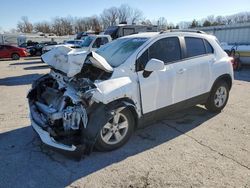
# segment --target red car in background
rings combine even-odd
[[[20,57],[27,57],[29,55],[25,48],[22,48],[10,45],[0,45],[0,58],[13,58],[11,59],[16,60],[20,59]]]

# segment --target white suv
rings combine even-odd
[[[233,76],[232,64],[230,59],[220,46],[215,36],[196,31],[172,31],[168,32],[141,33],[120,38],[99,48],[96,52],[85,53],[64,47],[55,48],[42,56],[43,60],[51,66],[51,72],[34,82],[31,90],[28,95],[30,108],[32,125],[44,143],[56,148],[68,151],[81,151],[90,152],[94,147],[102,151],[112,150],[121,146],[128,140],[135,128],[141,127],[165,117],[174,111],[199,104],[205,104],[206,108],[213,112],[220,112],[226,105],[232,84]]]

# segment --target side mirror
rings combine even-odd
[[[152,58],[153,59],[150,59],[146,65],[145,69],[144,70],[148,72],[159,71],[164,69],[164,62],[160,60]]]
[[[164,62],[160,60],[152,58],[153,59],[150,59],[146,65],[146,67],[144,69],[143,73],[143,77],[145,78],[149,77],[152,72],[155,71],[159,71],[164,69]]]

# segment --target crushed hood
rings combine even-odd
[[[107,72],[111,72],[114,70],[113,69],[107,62],[103,57],[94,52],[89,53],[85,51],[81,51],[73,49],[69,47],[64,46],[61,46],[54,48],[50,51],[42,55],[41,57],[43,61],[54,68],[63,72],[69,77],[72,77],[81,72],[82,67],[88,55],[89,57],[90,55],[90,60],[93,66],[94,66],[103,70]]]

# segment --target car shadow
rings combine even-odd
[[[26,65],[39,64],[43,64],[42,61],[34,61],[30,62],[24,62],[12,63],[9,65]]]
[[[234,79],[237,80],[245,81],[250,82],[250,66],[244,65],[242,69],[238,71],[235,71],[234,74]]]
[[[32,70],[43,69],[47,69],[50,67],[47,65],[40,65],[42,66],[37,66],[25,67],[22,69],[27,70]]]
[[[32,60],[41,59],[41,56],[29,56],[31,57],[22,58],[25,60]]]
[[[18,76],[8,77],[0,79],[0,85],[9,86],[25,85],[30,84],[35,80],[42,76],[44,74],[40,74],[34,73],[35,74],[30,74]]]
[[[89,175],[113,164],[121,162],[127,158],[141,153],[163,144],[167,144],[171,140],[176,138],[194,129],[199,127],[202,123],[207,121],[216,115],[209,112],[200,106],[196,106],[173,115],[162,121],[160,121],[151,126],[136,131],[127,144],[122,147],[121,148],[111,152],[97,152],[95,151],[80,161],[73,160],[48,148],[43,144],[41,142],[30,126],[14,130],[0,134],[0,184],[4,187],[11,187],[16,186],[17,182],[22,187],[49,187],[64,187],[79,179],[83,178]]]

